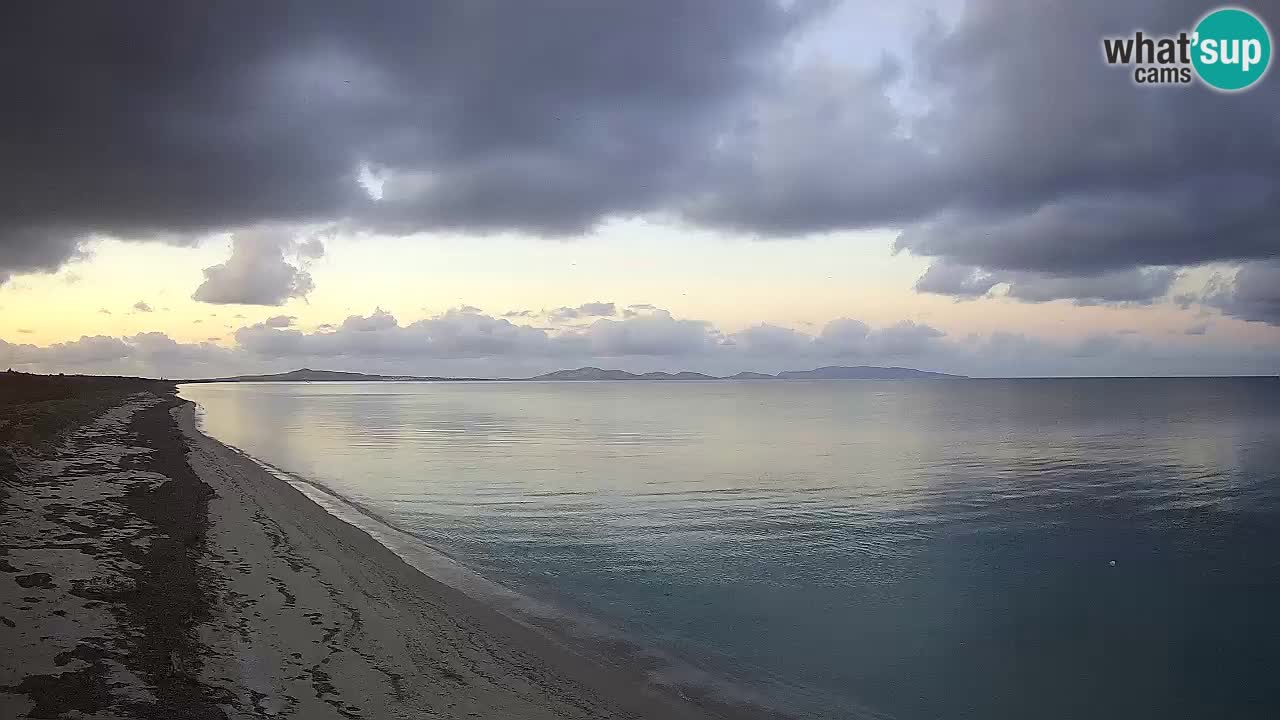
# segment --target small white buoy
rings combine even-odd
[[[1116,561],[1114,560],[1109,561],[1109,563],[1110,566],[1115,567],[1116,565]]]

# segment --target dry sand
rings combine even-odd
[[[639,669],[579,653],[416,570],[364,532],[338,519],[246,457],[197,432],[190,404],[148,386],[87,423],[67,429],[39,453],[17,448],[0,456],[0,647],[0,717],[262,718],[694,718],[747,716],[746,709],[696,703],[651,682]]]

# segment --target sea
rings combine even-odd
[[[384,528],[396,551],[431,550],[558,621],[578,641],[595,634],[642,657],[652,677],[724,700],[750,702],[802,718],[1280,718],[1280,378],[863,381],[254,383],[182,385],[180,394],[198,404],[202,429],[326,499],[326,507]]]

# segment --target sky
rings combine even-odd
[[[0,66],[7,97],[0,119],[0,365],[22,370],[202,377],[311,368],[458,376],[519,376],[584,365],[634,370],[767,371],[834,365],[893,365],[980,376],[1274,374],[1280,372],[1280,96],[1274,71],[1245,92],[1221,93],[1204,86],[1141,86],[1102,59],[1102,37],[1185,31],[1216,4],[1186,1],[1015,3],[992,0],[652,2],[282,2],[41,4],[0,9]],[[1279,28],[1280,0],[1240,3]]]

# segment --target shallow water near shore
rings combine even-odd
[[[204,431],[299,480],[323,487],[506,588],[616,629],[619,635],[705,670],[797,714],[816,717],[1266,717],[1280,702],[1272,658],[1280,637],[1280,393],[1276,379],[875,382],[214,384],[181,386],[181,395],[200,404]]]

